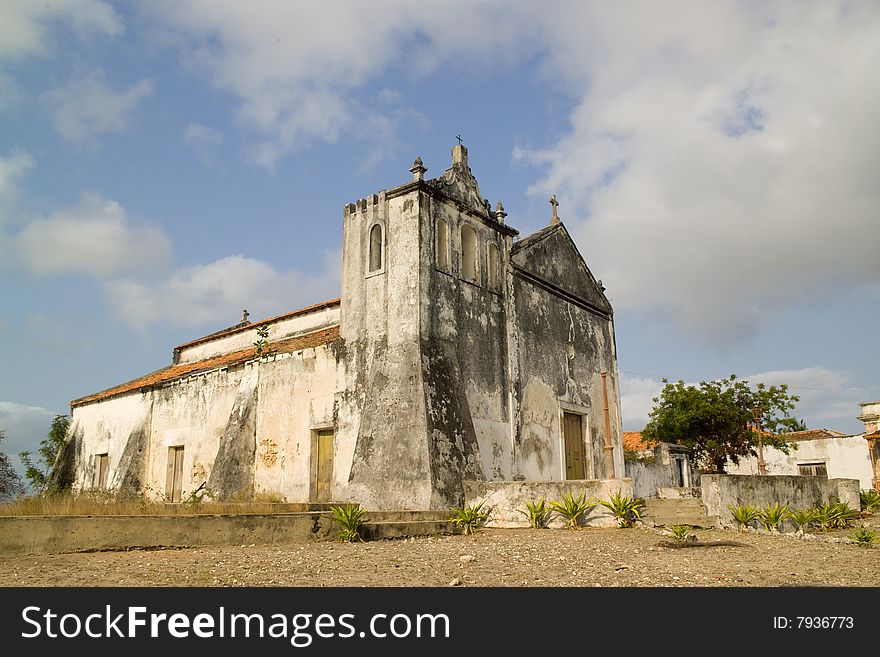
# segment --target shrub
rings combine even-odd
[[[817,526],[822,531],[826,531],[832,528],[835,524],[836,514],[833,505],[823,503],[816,506],[812,511],[813,519]]]
[[[611,495],[608,500],[601,501],[598,503],[609,509],[617,520],[619,528],[624,528],[631,527],[641,518],[640,511],[645,504],[643,499],[624,496],[619,492]]]
[[[538,501],[531,499],[525,503],[526,506],[525,510],[518,510],[522,514],[528,519],[530,527],[535,528],[545,528],[550,519],[552,513],[546,506],[544,496]]]
[[[338,535],[343,542],[362,541],[359,531],[366,510],[356,504],[354,505],[336,505],[329,507],[335,521],[339,524],[340,528]]]
[[[740,525],[740,531],[743,531],[751,523],[761,517],[761,512],[758,508],[747,505],[729,505],[728,507],[734,518]]]
[[[476,528],[488,518],[488,513],[481,511],[483,503],[473,506],[466,506],[460,509],[453,507],[451,510],[451,515],[450,519],[455,525],[461,529],[464,535],[474,535]]]
[[[869,489],[860,491],[860,504],[861,510],[867,513],[874,513],[880,510],[880,493],[873,489]]]
[[[781,523],[789,516],[788,506],[782,506],[777,502],[772,505],[768,504],[765,508],[760,511],[760,520],[767,531],[776,531]]]
[[[686,525],[674,525],[668,528],[674,541],[678,543],[684,542],[687,538],[690,527]]]
[[[871,548],[878,538],[876,531],[865,528],[860,528],[853,531],[850,536],[853,541],[860,547]]]
[[[566,518],[568,527],[574,529],[578,527],[580,517],[593,509],[596,505],[596,501],[592,498],[586,499],[585,492],[575,499],[574,494],[570,492],[563,495],[561,501],[554,500],[550,502],[551,509]]]
[[[802,532],[814,522],[814,515],[813,510],[796,510],[789,512],[788,517],[795,526],[797,530]]]

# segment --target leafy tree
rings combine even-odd
[[[800,398],[789,394],[787,385],[769,386],[760,383],[754,388],[732,375],[726,379],[702,382],[698,386],[686,385],[681,380],[673,384],[664,379],[664,387],[651,412],[648,424],[642,433],[644,439],[680,444],[689,447],[692,458],[709,472],[722,473],[728,460],[736,465],[741,458],[756,455],[760,427],[762,444],[775,447],[787,455],[793,446],[779,434],[799,429],[804,424],[789,415]]]
[[[0,452],[0,501],[4,501],[14,497],[19,494],[23,493],[23,489],[20,477],[11,464],[8,457],[5,453]],[[5,431],[0,428],[0,446],[5,438]]]
[[[61,450],[69,427],[70,419],[68,415],[56,415],[52,422],[51,426],[46,438],[40,442],[39,454],[42,467],[32,461],[30,452],[26,451],[20,453],[20,458],[26,469],[25,476],[35,492],[52,492],[51,485],[52,476],[57,457]]]

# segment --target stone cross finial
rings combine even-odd
[[[550,197],[549,202],[552,207],[552,214],[550,224],[553,225],[560,223],[560,219],[557,213],[557,208],[559,204],[555,194]]]
[[[459,133],[459,135],[456,136],[456,138],[458,141],[459,145],[462,145],[462,138]]]
[[[245,308],[242,312],[242,317],[241,322],[243,323],[248,322],[249,313]]]
[[[410,170],[413,175],[413,181],[420,181],[424,180],[424,173],[428,170],[423,164],[422,160],[418,155],[413,164],[413,166]]]

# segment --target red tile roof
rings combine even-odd
[[[299,315],[306,314],[334,306],[340,304],[340,298],[336,298],[297,310],[255,322],[244,324],[239,324],[229,328],[196,339],[180,345],[175,348],[176,351],[240,332],[253,329],[260,326],[291,318]]]
[[[846,434],[831,430],[825,429],[808,429],[810,430],[799,431],[781,435],[781,437],[788,441],[802,441],[824,439],[831,439],[845,437]]]
[[[239,364],[256,358],[254,346],[244,349],[199,361],[173,365],[103,391],[72,401],[71,407],[80,406],[130,392],[146,390],[159,385],[194,374]],[[276,353],[292,353],[307,348],[311,348],[330,343],[339,337],[339,325],[302,335],[269,343],[269,351]]]
[[[643,440],[641,432],[623,432],[623,442],[624,450],[629,451],[640,451],[652,449],[656,446],[656,443]]]

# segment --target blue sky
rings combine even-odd
[[[458,133],[469,148],[471,167],[492,204],[502,199],[511,225],[526,234],[548,223],[550,193],[559,196],[560,214],[615,307],[625,430],[641,429],[663,377],[696,381],[728,376],[788,384],[802,399],[797,412],[810,426],[859,433],[858,402],[879,399],[877,327],[880,323],[880,188],[878,184],[880,8],[873,2],[731,3],[448,2],[294,3],[179,0],[144,3],[61,0],[46,3],[11,0],[0,4],[0,350],[0,427],[7,429],[6,453],[34,448],[69,401],[169,364],[173,346],[236,322],[246,306],[253,320],[338,296],[342,205],[409,180],[412,160],[420,154],[433,177],[445,170]]]

